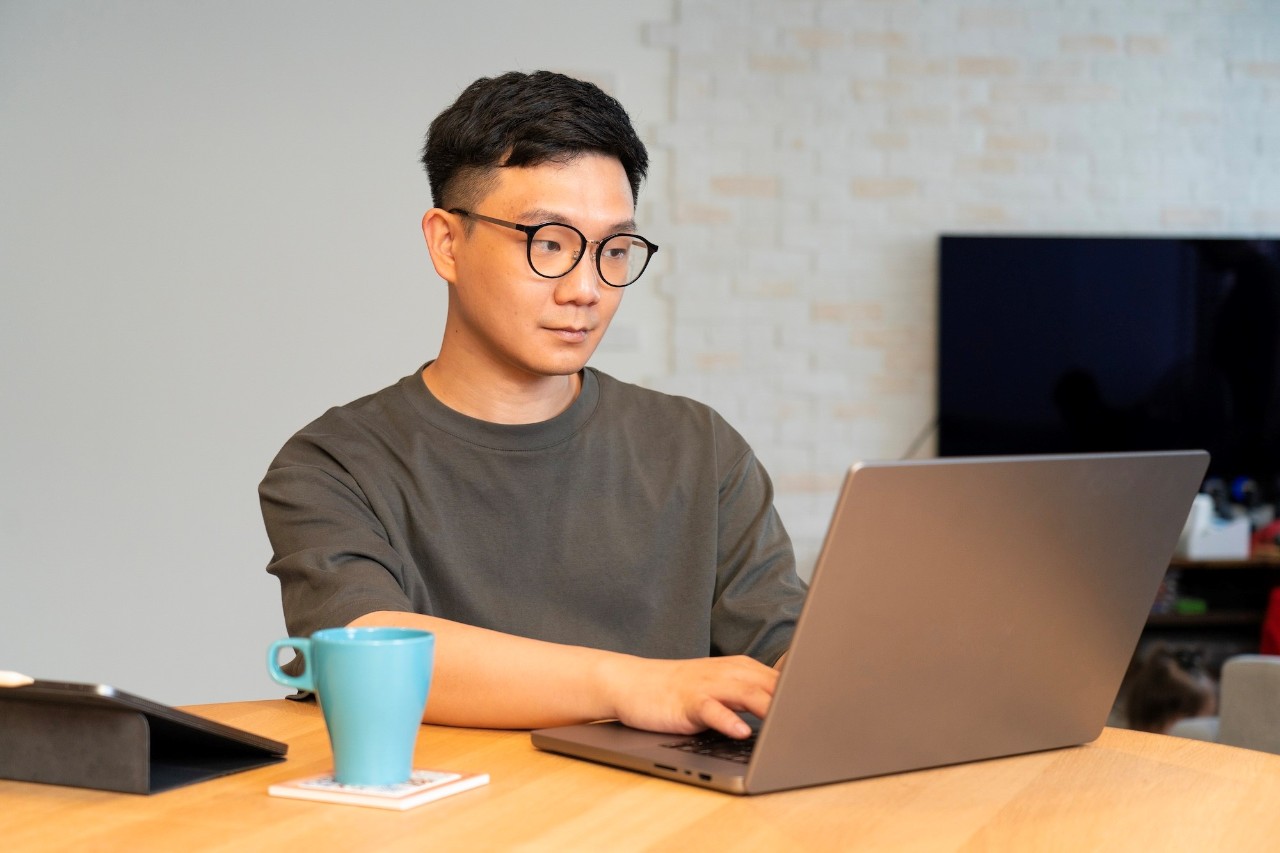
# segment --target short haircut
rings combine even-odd
[[[454,103],[430,123],[421,159],[427,173],[434,205],[444,209],[473,207],[493,186],[499,167],[535,167],[548,162],[567,163],[586,153],[601,154],[619,159],[630,183],[634,203],[648,167],[648,155],[621,103],[594,84],[554,72],[538,71],[531,73],[510,72],[493,78],[480,78],[468,86]]]

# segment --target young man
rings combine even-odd
[[[433,266],[449,287],[446,327],[437,358],[393,386],[325,414],[286,443],[259,488],[290,634],[345,624],[416,626],[436,633],[436,662],[426,721],[468,726],[535,727],[610,718],[650,730],[690,733],[710,727],[737,737],[750,733],[736,711],[765,715],[806,589],[795,573],[793,549],[772,504],[772,484],[743,439],[714,412],[701,404],[632,386],[585,367],[630,286],[658,247],[636,234],[635,203],[648,155],[619,103],[591,84],[547,72],[478,79],[431,125],[423,156],[435,204],[421,223]]]

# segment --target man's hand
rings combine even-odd
[[[613,657],[602,666],[601,676],[618,720],[632,727],[653,731],[688,734],[712,728],[732,737],[747,737],[752,730],[735,712],[744,711],[763,718],[767,713],[779,675],[777,670],[744,656],[705,658],[685,660],[657,660],[626,656]]]

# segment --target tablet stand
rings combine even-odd
[[[141,710],[40,700],[24,701],[5,689],[0,694],[0,778],[83,787],[122,792],[148,794],[283,760],[283,755],[212,732]]]

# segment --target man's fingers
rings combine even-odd
[[[699,711],[699,716],[703,725],[716,730],[728,736],[736,738],[745,738],[751,734],[751,727],[735,713],[723,704],[712,699],[705,699]]]
[[[720,685],[712,694],[704,697],[695,713],[703,724],[732,737],[747,737],[751,732],[750,726],[741,719],[737,712],[746,712],[763,719],[768,712],[777,678],[777,672],[764,667],[766,671],[748,670],[741,677]]]
[[[745,711],[763,719],[766,715],[771,705],[772,699],[772,690],[767,690],[756,688],[747,690],[727,703],[733,711]]]

